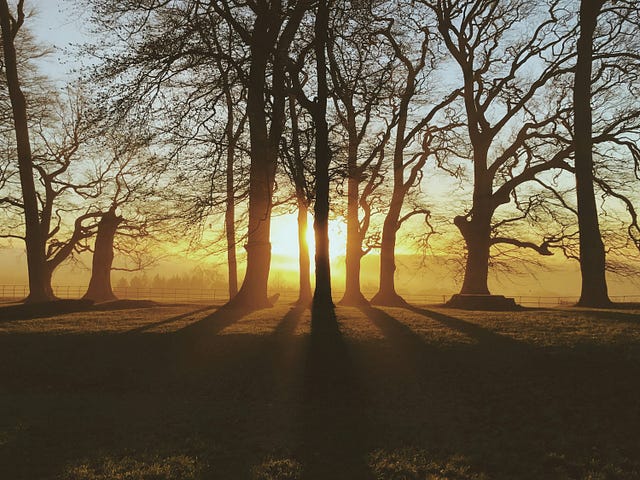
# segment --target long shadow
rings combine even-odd
[[[235,308],[224,305],[214,312],[198,321],[186,326],[175,333],[176,337],[196,339],[200,339],[216,335],[225,328],[236,322],[250,312],[250,309]]]
[[[0,306],[0,323],[4,322],[22,320],[27,320],[57,316],[80,312],[95,311],[111,311],[146,308],[161,306],[158,302],[147,300],[133,300],[125,299],[96,304],[92,300],[76,299],[60,299],[51,301],[31,304],[21,304],[5,306]]]
[[[212,309],[219,307],[212,305],[208,305],[208,306],[191,311],[183,314],[166,319],[129,330],[123,333],[123,335],[130,335],[140,333],[154,328],[181,320],[195,314],[203,312]]]
[[[623,310],[640,309],[640,305],[636,304],[635,307],[629,306],[619,306],[619,304],[614,304],[613,309],[599,310],[579,310],[580,315],[588,317],[594,320],[603,321],[637,324],[640,323],[640,315],[635,313],[630,313],[618,310]]]
[[[367,451],[368,429],[363,413],[365,398],[361,386],[355,376],[353,364],[346,345],[341,335],[333,306],[316,307],[312,308],[311,331],[305,372],[302,414],[302,443],[303,475],[306,480],[335,479],[355,480],[371,478],[365,457]]]
[[[483,347],[496,347],[501,351],[517,349],[534,350],[528,344],[494,332],[470,322],[454,317],[430,310],[412,306],[408,306],[406,309],[436,321],[448,327],[471,337],[478,341]]]
[[[83,311],[90,310],[93,304],[91,300],[67,300],[65,299],[39,303],[11,305],[10,306],[0,307],[0,323],[18,320],[25,320],[39,318],[44,318]]]
[[[400,351],[411,360],[415,362],[421,359],[425,354],[428,348],[422,338],[411,329],[394,318],[382,310],[371,306],[364,306],[359,309],[383,334],[396,350]]]

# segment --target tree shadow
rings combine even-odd
[[[29,304],[30,303],[23,303],[15,305],[4,306],[0,306],[0,322],[46,318],[80,312],[95,311],[112,311],[134,309],[149,308],[161,306],[158,302],[147,300],[131,300],[127,299],[117,300],[96,304],[92,300],[82,299],[59,299],[53,301]]]
[[[588,317],[593,320],[602,321],[611,321],[623,323],[630,323],[635,324],[640,323],[640,314],[626,312],[623,310],[629,310],[640,309],[640,304],[635,304],[635,306],[615,304],[609,309],[595,310],[591,309],[585,310],[578,310],[581,315]]]
[[[190,324],[175,332],[175,337],[196,340],[205,340],[209,337],[216,335],[225,328],[233,324],[253,310],[226,305],[223,305],[214,312],[198,321]]]
[[[382,310],[374,307],[361,307],[360,310],[382,333],[393,346],[394,349],[401,351],[414,363],[423,358],[428,347],[420,336],[411,329]]]
[[[172,323],[183,319],[195,314],[199,313],[219,307],[214,305],[209,305],[192,311],[190,311],[180,315],[171,317],[160,321],[148,324],[123,332],[124,335],[133,335],[139,333],[141,333],[154,328]]]
[[[367,441],[367,426],[363,413],[365,397],[354,372],[353,364],[340,331],[333,306],[315,306],[312,310],[311,329],[304,378],[304,387],[301,428],[303,429],[301,443],[304,478],[312,480],[329,478],[351,480],[366,479],[370,478],[366,463]]]
[[[0,322],[5,322],[17,320],[26,320],[38,318],[44,318],[90,310],[93,305],[93,301],[89,300],[72,300],[64,299],[46,302],[36,303],[26,303],[15,305],[0,307]]]
[[[436,321],[447,327],[457,331],[477,340],[482,347],[496,347],[496,351],[505,352],[509,353],[515,349],[519,350],[532,351],[532,347],[525,343],[497,333],[473,323],[454,317],[431,310],[410,306],[405,309]]]

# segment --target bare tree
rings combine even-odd
[[[420,8],[407,10],[410,6],[403,4],[403,15],[389,14],[382,18],[387,24],[378,32],[383,40],[388,43],[399,63],[397,68],[398,86],[394,100],[397,126],[394,133],[393,148],[392,190],[389,207],[384,221],[380,246],[380,278],[379,289],[372,299],[372,303],[384,305],[403,305],[407,302],[395,290],[395,253],[397,234],[404,222],[416,215],[423,215],[427,223],[431,212],[425,208],[404,208],[406,198],[421,180],[427,159],[443,148],[436,148],[435,139],[442,131],[454,127],[458,119],[452,119],[453,125],[443,126],[436,123],[437,116],[456,99],[461,91],[455,89],[451,92],[444,94],[441,100],[432,102],[433,93],[425,95],[422,89],[429,89],[434,81],[432,74],[436,63],[435,53],[437,49],[431,44],[436,42],[431,32],[427,12]],[[424,113],[423,117],[418,119],[412,118],[411,111],[419,106]],[[421,146],[412,152],[408,149],[416,143]],[[441,156],[451,152],[439,151]]]
[[[95,240],[93,249],[86,245],[85,250],[93,251],[91,276],[88,288],[83,298],[99,302],[103,302],[117,299],[111,285],[111,275],[116,251],[122,256],[135,259],[131,269],[138,270],[147,266],[141,260],[141,254],[144,250],[143,240],[158,236],[160,232],[165,230],[180,212],[174,202],[169,203],[166,199],[171,198],[173,189],[166,185],[168,181],[156,167],[159,163],[149,151],[147,139],[138,137],[132,132],[118,133],[117,128],[110,131],[99,128],[95,129],[98,139],[93,148],[92,156],[96,158],[96,171],[101,172],[99,176],[98,195],[92,200],[92,208],[99,213],[98,220],[95,230]],[[119,242],[119,238],[130,241]]]
[[[466,214],[455,217],[454,222],[465,240],[467,251],[466,265],[461,294],[489,295],[488,274],[491,247],[503,244],[532,249],[543,255],[549,254],[549,238],[540,243],[497,235],[496,228],[523,218],[521,211],[511,219],[502,219],[492,225],[493,215],[499,207],[510,203],[521,186],[547,171],[566,166],[565,160],[572,150],[571,144],[558,144],[550,157],[541,157],[534,153],[542,146],[555,142],[554,131],[563,126],[570,108],[563,99],[551,100],[551,85],[572,72],[570,62],[574,55],[570,47],[573,31],[566,13],[558,1],[552,0],[544,4],[523,0],[499,2],[480,0],[458,2],[442,1],[426,2],[436,14],[438,30],[453,62],[459,69],[462,79],[462,107],[465,113],[467,133],[471,146],[473,181],[472,205]],[[552,101],[554,108],[547,108]]]
[[[299,296],[296,303],[300,305],[307,305],[311,303],[312,297],[310,274],[310,259],[309,246],[307,241],[308,219],[308,214],[313,194],[312,168],[310,164],[310,158],[313,154],[313,141],[315,137],[312,123],[304,121],[303,111],[299,107],[296,99],[295,88],[291,84],[288,102],[290,127],[289,135],[284,135],[282,139],[283,146],[282,150],[283,164],[285,169],[294,186],[297,211],[297,221],[299,256]],[[302,123],[309,123],[305,128]]]
[[[334,14],[329,31],[327,49],[330,75],[332,82],[332,98],[340,129],[334,129],[334,135],[342,134],[344,141],[345,172],[347,183],[346,217],[347,231],[345,264],[346,268],[345,291],[340,303],[346,305],[361,305],[369,303],[361,292],[360,279],[360,266],[362,257],[372,249],[372,245],[364,245],[371,221],[371,198],[376,189],[382,182],[381,170],[386,146],[396,123],[397,117],[387,103],[392,93],[393,68],[394,58],[385,44],[375,41],[375,24],[371,25],[371,9],[345,1],[339,8],[333,8]]]
[[[606,125],[603,129],[600,120],[595,138],[593,133],[592,92],[595,87],[596,99],[617,84],[630,85],[637,79],[637,70],[640,57],[632,45],[626,45],[624,39],[636,37],[640,32],[638,21],[638,6],[633,2],[609,2],[605,0],[581,1],[579,12],[579,36],[577,42],[577,55],[573,89],[575,161],[575,172],[580,253],[579,258],[582,280],[581,294],[578,305],[602,307],[610,304],[605,273],[607,266],[605,248],[600,229],[595,191],[597,186],[608,196],[613,196],[624,203],[632,218],[629,232],[631,236],[638,231],[637,217],[633,203],[622,193],[623,189],[612,187],[612,182],[598,176],[594,162],[594,144],[612,142],[628,150],[637,168],[640,160],[640,153],[628,136],[634,131],[637,139],[640,126],[636,120],[640,115],[637,105],[633,109],[633,101],[613,118],[610,111],[606,118]],[[616,108],[608,97],[603,107]],[[613,159],[609,159],[604,164],[607,169],[612,169]],[[605,26],[598,30],[599,18]],[[593,70],[594,60],[597,70]]]
[[[154,142],[167,152],[164,162],[184,188],[185,223],[190,223],[189,233],[202,234],[208,218],[223,206],[230,299],[237,293],[237,260],[236,203],[246,195],[245,166],[241,158],[248,114],[246,106],[249,62],[245,36],[236,33],[244,20],[243,14],[239,24],[233,20],[238,10],[232,1],[224,6],[187,0],[170,4],[120,4],[99,0],[87,0],[94,9],[96,20],[111,37],[119,40],[114,47],[102,51],[94,46],[91,51],[103,60],[95,78],[111,81],[104,104],[120,115],[122,124],[136,124],[153,132]],[[230,15],[226,20],[215,7]]]
[[[331,287],[328,224],[330,207],[329,188],[329,168],[331,157],[327,117],[328,88],[327,79],[328,72],[327,67],[326,50],[328,42],[329,10],[327,0],[318,0],[314,29],[315,36],[314,47],[316,59],[317,93],[312,114],[316,131],[315,156],[315,168],[316,178],[314,212],[315,254],[316,280],[313,301],[314,308],[326,308],[333,305]]]
[[[42,247],[46,234],[43,230],[39,220],[39,214],[34,176],[34,170],[27,118],[27,104],[21,85],[15,44],[15,40],[25,20],[24,1],[19,1],[14,14],[10,9],[6,0],[0,0],[0,24],[2,35],[2,40],[4,67],[11,105],[16,140],[19,175],[22,193],[22,207],[24,214],[25,236],[29,277],[29,293],[26,302],[41,302],[53,299],[53,293],[47,280],[47,270],[45,264],[45,253]]]

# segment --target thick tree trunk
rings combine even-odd
[[[111,209],[103,215],[99,223],[96,237],[92,262],[92,273],[88,288],[83,298],[97,302],[103,302],[115,300],[117,298],[113,292],[111,282],[111,272],[114,256],[114,240],[118,226],[124,220],[115,214],[115,210]]]
[[[592,144],[591,83],[593,45],[593,37],[598,15],[603,4],[603,0],[582,0],[579,19],[580,31],[577,47],[577,58],[574,85],[574,114],[575,168],[578,218],[580,238],[580,265],[582,277],[581,295],[578,304],[582,306],[600,307],[610,305],[606,280],[606,266],[605,251],[599,228],[598,215],[594,189]]]
[[[348,181],[347,184],[347,227],[346,250],[345,265],[346,269],[345,288],[345,293],[339,303],[343,305],[365,305],[369,303],[361,291],[360,279],[361,261],[363,255],[362,250],[362,238],[360,229],[359,210],[359,194],[360,174],[357,163],[357,145],[353,139],[350,146],[347,162]]]
[[[28,269],[29,287],[30,293],[24,302],[42,302],[54,299],[50,284],[46,279],[46,271],[44,247],[44,233],[41,229],[33,171],[33,167],[27,120],[26,101],[20,86],[17,68],[17,60],[14,42],[14,35],[17,31],[18,25],[13,23],[6,0],[0,0],[0,25],[2,32],[2,40],[4,60],[4,67],[12,109],[16,139],[19,173],[24,208],[25,226],[25,239]]]
[[[312,297],[310,278],[310,263],[309,246],[307,241],[308,219],[308,208],[306,199],[303,194],[298,194],[297,202],[298,206],[297,222],[298,230],[299,260],[299,296],[296,303],[300,305],[306,305],[310,304]]]
[[[490,295],[488,287],[488,277],[491,241],[491,221],[495,210],[492,194],[492,178],[487,171],[487,157],[489,142],[484,139],[481,133],[474,129],[470,133],[474,149],[474,187],[471,213],[470,217],[458,216],[454,218],[454,223],[461,233],[465,241],[467,249],[467,256],[463,283],[460,294],[475,295]]]
[[[270,232],[272,199],[276,154],[271,147],[268,136],[266,105],[266,70],[269,54],[268,24],[264,18],[258,18],[255,23],[251,49],[251,65],[249,74],[247,94],[247,114],[250,128],[251,158],[249,188],[249,207],[248,240],[245,246],[247,253],[247,263],[245,276],[241,287],[236,296],[229,302],[229,306],[245,309],[257,309],[271,306],[267,292],[271,258]]]
[[[461,232],[465,241],[467,249],[467,256],[463,284],[460,293],[472,295],[489,295],[488,282],[488,276],[490,252],[490,217],[477,216],[470,221],[468,221],[463,217],[456,217],[455,223]]]
[[[317,98],[313,116],[316,129],[316,150],[315,154],[316,180],[316,197],[314,207],[314,219],[316,282],[313,301],[314,308],[325,308],[333,305],[331,290],[331,282],[328,229],[329,209],[329,166],[331,153],[329,148],[328,127],[326,118],[327,100],[328,96],[326,55],[325,48],[327,39],[328,19],[328,9],[326,0],[319,0],[315,24],[315,48],[317,68]]]
[[[370,302],[376,305],[397,306],[403,306],[407,304],[405,300],[396,292],[395,285],[395,273],[396,269],[395,258],[395,250],[399,220],[404,197],[403,188],[394,188],[390,207],[384,221],[382,234],[380,256],[380,280],[378,292],[374,296]]]

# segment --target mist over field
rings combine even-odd
[[[226,289],[226,276],[223,262],[209,263],[187,257],[174,256],[160,261],[152,267],[136,272],[113,272],[113,282],[115,286],[133,286],[152,289],[176,289],[216,289],[223,295]],[[543,267],[533,265],[522,268],[520,272],[503,272],[492,275],[490,279],[491,291],[510,296],[575,297],[579,295],[580,275],[577,263],[555,258],[547,261]],[[423,296],[449,296],[459,290],[461,282],[461,272],[455,257],[439,257],[416,255],[397,255],[397,287],[402,294]],[[292,257],[274,254],[272,260],[269,288],[273,292],[295,292],[297,288],[297,265]],[[0,253],[0,285],[27,285],[24,254],[20,249],[2,249]],[[84,266],[80,263],[61,267],[54,277],[54,285],[63,286],[86,287],[90,277],[89,262],[84,257]],[[376,292],[379,269],[379,256],[372,254],[364,257],[362,263],[362,290],[368,297]],[[608,282],[612,297],[624,296],[635,297],[640,296],[640,279],[609,275]],[[344,290],[344,256],[339,256],[332,260],[333,287],[338,293]],[[190,279],[190,283],[185,283],[184,279]]]

